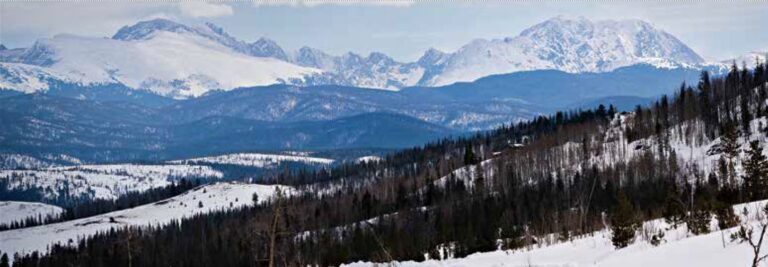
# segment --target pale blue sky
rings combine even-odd
[[[442,2],[401,0],[397,2],[344,0],[310,0],[306,1],[230,2],[202,2],[112,3],[98,2],[38,3],[8,2],[0,3],[0,42],[10,47],[30,46],[37,38],[49,37],[59,33],[70,33],[89,36],[111,36],[119,27],[149,18],[164,17],[187,23],[215,22],[237,38],[252,42],[262,36],[273,39],[286,49],[295,49],[305,45],[321,49],[333,54],[339,54],[349,51],[364,54],[374,51],[383,52],[401,61],[415,60],[430,46],[449,52],[476,38],[500,38],[518,35],[523,29],[557,15],[582,16],[595,20],[632,18],[645,20],[676,36],[704,57],[710,59],[725,59],[751,51],[768,49],[768,4],[763,1],[675,1],[668,3],[661,1],[583,1],[485,1],[481,2],[457,1]]]

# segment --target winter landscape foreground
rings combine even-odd
[[[606,230],[592,233],[583,237],[577,237],[573,240],[547,245],[534,245],[529,248],[514,250],[502,250],[472,254],[464,258],[440,260],[427,260],[423,262],[391,262],[395,266],[560,266],[566,267],[574,266],[657,266],[662,267],[685,266],[751,266],[753,257],[752,248],[748,244],[732,241],[730,236],[739,229],[733,228],[715,231],[706,235],[692,236],[683,225],[675,229],[662,220],[645,221],[636,240],[631,246],[616,250],[610,240],[610,231]],[[758,228],[768,223],[765,213],[760,215],[767,201],[758,201],[732,206],[735,212],[741,214],[741,220],[751,227]],[[660,231],[664,232],[664,240],[657,246],[650,244],[650,233],[656,233]],[[345,266],[385,266],[390,263],[376,263],[358,262],[344,265]],[[768,245],[762,244],[762,250],[768,249]],[[748,215],[742,214],[746,210]],[[714,227],[716,222],[712,221]]]
[[[502,250],[472,254],[464,258],[455,259],[377,263],[355,262],[343,266],[379,266],[383,265],[406,266],[749,266],[753,255],[749,244],[731,240],[731,235],[737,231],[737,227],[714,231],[706,235],[692,236],[683,224],[675,228],[660,219],[643,223],[637,238],[633,244],[620,250],[615,249],[610,240],[611,233],[607,230],[596,232],[567,241],[548,240],[549,245],[536,245],[515,250]],[[161,226],[177,219],[213,211],[236,208],[252,204],[250,198],[255,193],[260,196],[260,201],[267,201],[278,187],[269,186],[232,184],[216,184],[196,189],[181,196],[135,208],[67,222],[29,228],[0,232],[0,250],[11,255],[17,253],[44,252],[53,243],[74,245],[81,238],[98,232],[132,226]],[[761,213],[768,201],[758,201],[732,206],[745,225],[756,229],[768,223],[768,216]],[[650,235],[660,231],[665,235],[659,245],[650,244]],[[713,220],[712,226],[715,230],[717,223]],[[203,203],[202,208],[196,203]],[[291,189],[283,187],[283,191]],[[765,244],[761,248],[768,248]]]
[[[768,62],[764,21],[768,6],[746,2],[627,2],[621,3],[555,2],[313,1],[216,1],[73,3],[66,1],[0,2],[0,267],[337,266],[640,266],[766,267],[768,262],[768,115]]]

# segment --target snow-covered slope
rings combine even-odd
[[[0,154],[0,169],[25,169],[38,168],[51,167],[52,164],[27,155],[17,154]]]
[[[686,45],[670,34],[661,30],[646,22],[638,20],[620,20],[591,21],[583,17],[574,19],[562,17],[556,17],[524,30],[519,36],[490,40],[480,39],[472,41],[445,59],[438,65],[441,71],[433,76],[423,78],[422,84],[434,86],[449,84],[460,81],[471,81],[489,75],[541,69],[554,69],[573,73],[586,72],[603,72],[626,66],[643,63],[666,68],[701,64],[705,61]]]
[[[383,53],[375,52],[371,53],[367,56],[363,56],[350,52],[344,54],[340,56],[331,56],[319,50],[307,47],[303,47],[293,54],[291,62],[303,66],[317,68],[326,71],[324,75],[312,77],[308,84],[334,84],[378,89],[395,90],[405,87],[417,85],[424,74],[426,69],[423,65],[415,63],[406,63],[398,62]]]
[[[64,75],[61,75],[56,72],[44,67],[37,66],[19,63],[0,62],[0,89],[7,89],[19,91],[25,93],[32,93],[48,89],[51,82],[60,81],[69,81],[70,79]]]
[[[223,177],[222,173],[206,166],[184,165],[151,165],[116,164],[112,165],[84,165],[68,167],[54,167],[35,170],[0,170],[0,179],[7,180],[9,189],[37,189],[43,193],[43,197],[50,200],[54,200],[60,197],[65,197],[95,199],[114,199],[128,192],[138,192],[153,188],[162,187],[170,184],[175,180],[183,178],[192,179],[199,178],[218,179]]]
[[[58,35],[50,39],[39,40],[28,52],[37,56],[24,58],[21,64],[9,64],[0,66],[10,75],[0,76],[0,85],[27,92],[47,89],[40,81],[50,76],[59,78],[65,82],[87,85],[117,83],[136,89],[151,91],[160,95],[178,98],[196,97],[212,90],[227,90],[239,87],[263,85],[301,81],[304,76],[320,72],[315,69],[300,67],[277,59],[248,56],[200,35],[184,32],[155,31],[144,39],[117,40],[113,39],[82,37],[70,35]],[[29,82],[14,82],[17,77],[24,77]],[[36,52],[30,50],[42,50],[47,52]]]
[[[63,154],[45,154],[35,157],[23,154],[0,154],[0,170],[21,169],[35,169],[58,166],[78,165],[83,163],[79,159]]]
[[[586,237],[582,237],[567,242],[548,245],[546,239],[542,244],[525,249],[513,250],[503,250],[473,254],[461,259],[429,260],[422,262],[397,262],[395,266],[597,266],[608,267],[651,266],[662,267],[685,266],[718,267],[723,266],[751,266],[752,253],[750,245],[731,242],[729,237],[737,228],[732,228],[698,236],[688,234],[685,225],[676,229],[669,227],[662,219],[645,222],[640,232],[655,233],[664,230],[664,241],[658,246],[650,245],[648,236],[639,234],[634,243],[624,249],[615,249],[611,243],[609,231],[600,231]],[[746,208],[749,212],[748,216],[741,215],[742,220],[756,226],[767,219],[755,217],[767,202],[760,201],[734,206],[734,210],[738,215]],[[372,263],[357,262],[346,266],[376,266]],[[556,242],[556,237],[552,236],[551,242]],[[768,245],[763,244],[763,250],[768,249]],[[713,226],[717,229],[713,220]]]
[[[114,199],[129,192],[139,192],[154,188],[166,186],[182,178],[191,179],[223,179],[225,174],[206,164],[214,164],[234,165],[264,169],[274,168],[286,163],[296,163],[317,166],[329,165],[334,163],[333,159],[313,157],[306,153],[294,152],[282,154],[239,153],[170,161],[162,164],[117,164],[61,166],[57,164],[65,155],[52,156],[45,160],[19,154],[0,154],[0,167],[7,166],[6,170],[0,169],[0,180],[8,181],[8,189],[34,189],[42,193],[44,199],[53,200],[63,198]]]
[[[195,158],[182,160],[171,161],[171,163],[178,164],[223,164],[244,166],[266,168],[273,167],[284,162],[293,162],[310,164],[325,165],[332,164],[334,160],[325,158],[321,158],[302,155],[287,155],[271,154],[249,153],[239,153],[235,154],[229,154],[217,156]]]
[[[5,201],[0,201],[0,219],[0,225],[7,224],[18,221],[21,221],[28,218],[45,218],[49,216],[54,217],[61,215],[65,210],[60,207],[43,203],[31,202]]]
[[[165,200],[133,208],[75,220],[40,226],[0,232],[0,251],[9,255],[16,253],[30,253],[34,251],[45,252],[51,244],[58,243],[63,245],[72,244],[76,245],[79,239],[114,228],[129,226],[163,225],[172,221],[203,213],[222,210],[238,208],[253,204],[252,197],[254,193],[258,195],[259,202],[266,202],[275,194],[277,187],[290,194],[293,190],[289,187],[274,185],[242,184],[230,183],[218,183],[197,188],[178,196]]]

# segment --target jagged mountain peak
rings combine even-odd
[[[192,32],[193,30],[188,26],[166,19],[158,18],[155,19],[137,22],[136,24],[120,28],[112,37],[112,39],[125,41],[145,39],[147,38],[157,31],[179,32]]]
[[[439,65],[445,59],[448,54],[442,51],[438,50],[434,48],[430,48],[418,59],[417,63],[422,66],[428,66]]]
[[[367,61],[371,63],[383,63],[388,65],[391,64],[396,64],[395,60],[383,53],[379,52],[371,52],[366,58]]]
[[[217,25],[210,22],[206,22],[205,25],[207,27],[212,31],[217,34],[222,35],[228,35],[224,30],[223,28]]]
[[[257,41],[250,44],[250,54],[254,56],[267,57],[277,58],[281,60],[288,61],[288,57],[285,51],[274,41],[264,37],[260,37]]]
[[[308,67],[312,67],[326,70],[333,69],[334,61],[333,57],[318,49],[313,48],[306,46],[302,46],[294,55],[291,61],[299,65]]]
[[[278,46],[276,42],[274,40],[264,37],[260,37],[257,41],[252,44],[255,44],[272,46]]]

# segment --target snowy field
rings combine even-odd
[[[130,226],[163,225],[175,220],[203,213],[222,210],[238,208],[253,204],[252,197],[256,192],[260,203],[269,200],[279,187],[288,194],[293,194],[293,188],[276,185],[240,184],[234,183],[219,183],[196,188],[176,197],[133,208],[75,220],[40,226],[0,232],[0,251],[9,255],[16,253],[30,253],[34,251],[46,252],[50,244],[77,244],[78,239],[115,228]],[[110,222],[110,218],[114,218],[114,222]]]
[[[704,235],[694,236],[688,233],[685,225],[672,230],[663,220],[652,220],[644,223],[634,243],[624,249],[615,249],[610,242],[610,231],[605,230],[593,233],[593,235],[554,245],[515,250],[503,250],[473,254],[461,259],[431,260],[420,262],[394,262],[394,266],[553,266],[574,267],[578,266],[627,267],[635,266],[640,267],[692,266],[705,267],[740,266],[751,266],[752,252],[750,245],[731,242],[729,236],[738,229],[732,228]],[[765,205],[766,200],[734,206],[735,211],[742,216],[742,221],[747,221],[756,228],[761,222],[766,222],[766,218],[758,218],[754,215]],[[659,230],[665,230],[664,241],[658,246],[652,246],[642,232],[655,232]],[[346,265],[355,267],[375,266],[375,263],[359,262]],[[768,253],[768,245],[763,244],[763,254]],[[745,216],[741,213],[746,207],[750,215]],[[716,224],[713,220],[713,229],[716,229]]]
[[[310,165],[329,165],[334,163],[333,159],[314,157],[301,153],[287,154],[236,153],[223,155],[170,161],[165,164],[116,164],[60,166],[31,157],[17,154],[0,154],[0,161],[5,162],[4,166],[11,166],[15,169],[0,170],[0,180],[5,180],[9,182],[8,189],[31,189],[35,188],[41,191],[45,199],[52,200],[63,197],[95,199],[115,199],[129,192],[141,192],[149,189],[167,186],[174,181],[182,178],[191,179],[224,179],[224,173],[204,164],[222,164],[261,168],[274,168],[284,163],[302,163]]]
[[[0,170],[0,179],[9,180],[9,189],[41,188],[46,199],[55,199],[63,194],[73,197],[85,197],[93,199],[114,199],[125,193],[135,191],[142,191],[154,188],[170,185],[174,180],[184,178],[204,178],[215,179],[224,178],[222,173],[206,166],[182,165],[146,165],[124,164],[115,164],[111,165],[84,165],[68,167],[58,167],[44,168],[37,170]]]
[[[0,224],[8,224],[14,222],[23,220],[31,217],[38,218],[45,218],[48,216],[56,217],[60,215],[65,211],[62,208],[57,206],[34,202],[4,201],[0,201]]]
[[[257,153],[239,153],[235,154],[229,154],[217,156],[195,158],[182,160],[172,161],[169,163],[200,164],[225,164],[243,166],[265,168],[275,167],[279,164],[287,162],[294,162],[317,165],[327,165],[332,164],[335,160],[326,158],[312,157],[304,154],[294,153],[296,155],[263,154]]]
[[[47,154],[36,157],[20,154],[0,154],[0,169],[27,169],[51,167],[59,165],[78,165],[83,163],[79,159],[63,154]]]

